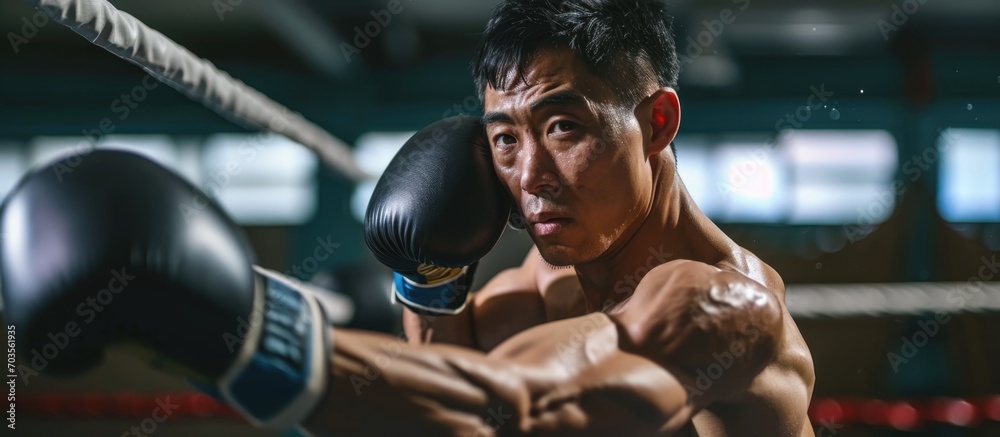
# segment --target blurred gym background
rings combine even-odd
[[[680,171],[702,209],[737,241],[777,269],[789,286],[790,307],[801,292],[852,293],[820,302],[823,310],[800,316],[798,322],[815,358],[817,378],[812,416],[819,436],[1000,436],[999,317],[968,305],[998,275],[995,257],[1000,250],[1000,37],[1000,4],[995,0],[670,0],[683,67],[679,90],[684,115],[677,143]],[[82,145],[131,148],[158,160],[209,192],[247,231],[260,264],[331,290],[343,309],[341,324],[399,334],[398,311],[387,303],[389,274],[367,254],[360,221],[372,184],[354,184],[326,169],[307,150],[281,137],[246,131],[163,85],[20,2],[0,2],[0,22],[6,43],[0,49],[0,199],[29,168]],[[359,164],[377,175],[409,134],[437,119],[460,113],[481,114],[467,67],[494,1],[434,0],[180,0],[165,2],[114,0],[114,5],[353,145]],[[74,380],[33,376],[18,388],[17,430],[26,435],[120,435],[140,424],[166,395],[185,406],[156,428],[157,435],[277,435],[250,427],[179,382],[125,362],[128,358],[110,353],[106,365]],[[901,295],[887,301],[874,286],[821,288],[815,284],[871,284],[876,283],[949,283],[924,289],[914,286],[914,296],[950,292],[946,307],[876,313],[841,311],[838,306],[894,305]],[[531,244],[525,234],[510,230],[480,268],[477,283],[521,261]]]

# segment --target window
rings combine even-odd
[[[204,139],[178,140],[166,135],[111,135],[103,137],[95,146],[104,149],[128,150],[142,155],[177,173],[205,192],[238,223],[254,225],[299,225],[311,219],[316,209],[317,199],[315,175],[318,163],[312,152],[284,137],[270,134],[217,134]],[[67,154],[86,152],[93,147],[86,137],[35,137],[25,152],[15,147],[0,148],[0,195],[5,195],[9,188],[24,175],[26,168],[23,164],[34,166],[42,165]]]
[[[958,223],[985,222],[1000,222],[1000,131],[984,129],[947,129],[940,134],[936,146],[940,153],[938,210],[946,221]]]
[[[221,206],[242,224],[278,225],[295,225],[307,222],[314,214],[317,202],[315,175],[318,163],[313,153],[304,147],[282,136],[270,134],[220,134],[209,137],[205,142],[201,159],[203,179],[199,186],[216,199]]]
[[[898,160],[897,144],[888,132],[879,130],[795,130],[782,132],[771,144],[765,136],[733,135],[677,137],[677,145],[680,174],[697,204],[709,217],[724,222],[806,224],[811,225],[874,224],[883,222],[895,207],[896,195],[893,184]]]

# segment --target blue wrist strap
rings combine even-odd
[[[420,314],[456,314],[462,311],[467,303],[468,295],[468,290],[462,279],[465,273],[460,274],[451,280],[433,285],[423,284],[398,272],[394,272],[393,285],[393,300],[401,303],[412,310]]]
[[[263,298],[255,302],[249,329],[240,352],[240,357],[230,370],[220,379],[218,386],[223,398],[257,424],[281,428],[293,427],[311,413],[325,389],[327,356],[329,349],[329,333],[314,296],[298,291],[292,284],[260,268],[259,278],[263,284]]]

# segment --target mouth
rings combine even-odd
[[[530,218],[528,220],[537,236],[545,236],[554,234],[564,229],[572,221],[569,217],[557,216],[550,214],[540,214],[539,216]]]

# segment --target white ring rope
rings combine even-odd
[[[370,178],[356,163],[350,148],[346,144],[323,129],[214,66],[210,61],[200,58],[157,31],[150,28],[134,17],[117,9],[105,0],[24,0],[48,15],[55,21],[71,29],[96,45],[138,66],[155,78],[210,108],[223,117],[248,127],[265,130],[280,134],[309,148],[329,167],[338,171],[354,182]]]
[[[786,295],[786,303],[791,314],[796,318],[807,319],[853,317],[868,317],[929,314],[942,312],[950,314],[1000,312],[1000,282],[978,282],[974,284],[967,282],[848,284],[789,285]]]

